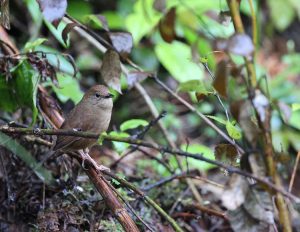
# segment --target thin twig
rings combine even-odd
[[[223,219],[228,220],[228,219],[225,213],[224,212],[220,212],[216,210],[209,208],[198,204],[194,204],[192,205],[187,205],[186,207],[189,209],[195,209],[195,208],[199,210],[204,213],[209,214],[207,215],[212,215],[223,218]]]
[[[291,179],[289,184],[289,188],[288,191],[291,192],[294,182],[297,169],[299,163],[300,155],[300,151],[298,151],[295,164],[294,165],[294,166]]]
[[[188,174],[185,172],[179,174],[175,174],[171,176],[167,177],[156,182],[157,183],[150,184],[142,188],[140,188],[144,191],[148,191],[152,189],[152,188],[156,188],[166,184],[167,183],[173,181],[174,179],[178,179],[187,178],[199,180],[206,183],[210,184],[222,189],[224,188],[224,186],[215,182],[209,180],[203,177],[197,175],[189,174]]]
[[[237,144],[218,127],[207,117],[196,109],[196,108],[182,98],[177,94],[174,92],[167,86],[156,77],[154,77],[154,79],[162,88],[168,92],[174,97],[177,99],[190,110],[198,115],[199,117],[219,134],[227,141],[231,144],[237,147],[238,150],[242,153],[244,153],[244,150]]]
[[[159,122],[159,120],[163,118],[166,114],[166,113],[164,110],[163,112],[159,114],[159,116],[149,122],[150,123],[146,126],[140,131],[136,134],[132,136],[133,138],[142,139],[143,139],[145,135],[155,124]],[[127,153],[123,155],[117,160],[110,165],[110,167],[115,167],[125,158],[129,155],[138,150],[138,146],[135,146],[129,150],[130,151],[126,152]]]

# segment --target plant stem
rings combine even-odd
[[[233,22],[236,32],[241,33],[245,33],[239,10],[239,5],[237,1],[238,0],[227,0],[227,3],[229,7]],[[254,87],[256,86],[256,74],[254,65],[253,60],[251,62],[248,57],[244,57],[245,62],[249,79],[249,84]]]

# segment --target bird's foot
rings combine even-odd
[[[103,165],[98,165],[97,169],[100,171],[106,171],[110,172],[110,168],[107,167]]]
[[[86,169],[85,166],[85,162],[88,161],[99,171],[106,171],[110,172],[110,169],[107,167],[103,165],[98,165],[96,161],[92,158],[90,157],[88,153],[82,152],[80,152],[82,160],[82,166],[85,170]]]

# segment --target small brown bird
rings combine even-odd
[[[75,129],[77,130],[94,132],[100,134],[106,131],[108,127],[110,122],[113,104],[112,97],[113,95],[109,93],[108,88],[102,85],[96,85],[89,89],[85,94],[82,99],[71,111],[60,128],[63,129]],[[75,151],[83,149],[89,148],[98,141],[94,139],[83,138],[71,136],[58,136],[55,144],[52,151]]]

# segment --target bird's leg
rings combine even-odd
[[[83,161],[83,165],[86,159],[87,160],[93,164],[97,169],[97,170],[102,171],[109,171],[111,170],[107,167],[103,165],[98,165],[96,161],[90,157],[90,155],[82,150],[80,150],[79,153]]]

